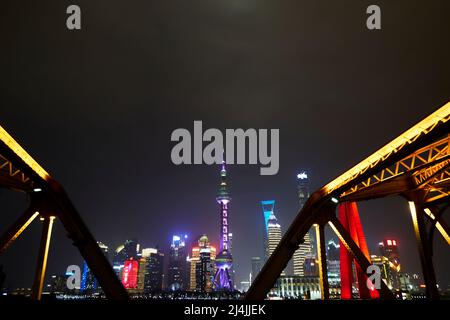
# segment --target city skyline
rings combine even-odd
[[[170,250],[168,244],[169,242],[167,241],[161,245],[149,244],[145,241],[141,241],[136,237],[130,236],[129,239],[134,239],[136,245],[140,246],[141,248],[152,247],[157,248],[159,250],[168,254]],[[249,267],[244,269],[239,268],[235,270],[238,276],[235,285],[236,287],[242,281],[248,280],[248,275],[251,271],[251,264]],[[185,230],[184,233],[185,239],[188,244],[187,246],[189,250],[192,249],[193,244],[191,244],[203,236],[207,232],[200,232],[197,236],[193,236]],[[381,238],[374,242],[368,243],[369,249],[371,255],[377,255],[378,251],[379,241]],[[420,267],[418,264],[415,269],[406,263],[407,272],[414,274],[420,274]],[[57,274],[63,274],[65,270],[60,270],[50,269],[48,273],[46,278],[49,279],[52,275]],[[219,238],[218,233],[216,228],[216,236],[213,231],[211,234],[212,238],[216,238],[218,242],[212,242],[212,244],[215,248],[219,248]],[[116,240],[113,243],[121,244],[124,241]],[[399,238],[395,235],[389,235],[390,238]],[[288,275],[295,274],[292,270],[287,273]],[[211,224],[214,225],[214,218],[212,215]],[[262,222],[265,219],[260,215],[259,217]],[[167,269],[167,263],[165,263],[164,273]],[[253,255],[255,256],[258,254],[258,250],[256,250]],[[332,240],[336,238],[332,236],[327,239]],[[169,238],[173,240],[173,235],[168,235]],[[84,263],[80,263],[80,267],[83,267]],[[281,235],[283,235],[284,231],[282,228]],[[111,258],[111,262],[113,266],[113,258]],[[263,237],[261,233],[260,242]],[[112,246],[110,248],[114,249],[116,247]],[[18,287],[23,287],[23,285],[19,285]],[[68,266],[72,263],[67,263]],[[266,202],[272,202],[270,201],[263,201]],[[256,204],[260,206],[260,203]],[[60,271],[59,273],[55,271]]]

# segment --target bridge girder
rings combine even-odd
[[[264,299],[277,280],[308,231],[314,224],[323,225],[327,224],[334,225],[334,230],[341,239],[343,230],[336,229],[336,206],[338,202],[353,201],[359,201],[402,194],[407,198],[413,192],[422,196],[421,205],[425,203],[430,206],[437,203],[448,202],[449,196],[449,179],[450,107],[450,101],[439,109],[374,153],[327,184],[312,194],[289,227],[279,244],[255,279],[247,293],[245,299],[250,300],[257,300]],[[362,260],[363,254],[359,248],[352,246],[351,252],[356,260],[364,266],[366,262]],[[389,290],[381,289],[380,298],[393,298]],[[327,287],[324,283],[326,277],[321,277],[321,288]],[[425,236],[422,231],[420,241],[424,241]],[[320,260],[325,259],[323,253],[319,255]],[[323,260],[318,263],[324,265]]]
[[[8,188],[17,191],[26,192],[29,196],[30,202],[29,207],[12,226],[7,229],[6,233],[0,236],[0,254],[6,250],[19,236],[36,217],[40,216],[44,223],[43,232],[39,251],[36,271],[32,291],[32,298],[40,300],[45,272],[52,227],[54,218],[60,219],[69,237],[77,248],[97,279],[105,294],[109,299],[118,300],[128,300],[128,295],[94,238],[61,185],[54,179],[9,135],[7,131],[0,126],[0,187]]]

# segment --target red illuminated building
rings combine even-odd
[[[131,259],[126,260],[122,271],[122,283],[126,289],[135,289],[137,288],[137,284],[138,272],[139,265],[138,261],[133,259],[134,258],[129,258]]]

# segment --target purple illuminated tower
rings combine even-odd
[[[218,193],[216,199],[220,206],[220,251],[216,258],[216,266],[217,270],[214,279],[215,289],[219,291],[233,291],[233,287],[231,273],[232,275],[232,259],[229,235],[230,233],[228,221],[228,207],[231,200],[228,190],[226,179],[227,172],[226,171],[225,162],[223,162],[220,174],[221,178]]]

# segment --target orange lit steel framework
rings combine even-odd
[[[398,195],[408,200],[428,298],[439,299],[432,259],[433,252],[432,248],[433,236],[436,229],[450,245],[449,229],[441,217],[449,204],[450,187],[450,102],[449,102],[380,149],[312,194],[287,231],[276,249],[270,257],[252,284],[245,298],[249,300],[264,299],[289,261],[310,228],[315,225],[319,250],[319,269],[323,300],[328,298],[325,251],[323,247],[323,227],[328,224],[362,270],[367,270],[371,263],[369,259],[347,229],[336,216],[336,207],[341,204]],[[381,280],[381,288],[378,293],[382,299],[393,299],[394,295]]]
[[[92,235],[86,226],[61,185],[46,172],[0,125],[0,187],[7,188],[15,191],[27,193],[29,201],[28,209],[7,230],[4,234],[0,235],[0,254],[4,252],[38,216],[43,223],[43,228],[38,255],[38,259],[32,289],[32,298],[40,301],[44,281],[53,223],[55,218],[59,218],[71,239],[98,280],[107,297],[111,299],[122,300],[128,299],[127,293]]]

